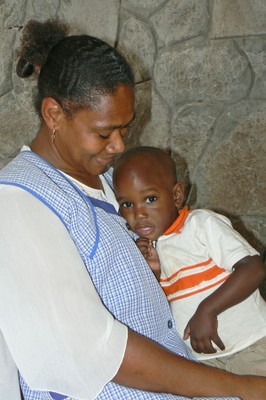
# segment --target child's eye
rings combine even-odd
[[[128,208],[132,206],[132,203],[130,202],[124,202],[120,204],[120,207]]]
[[[146,199],[146,203],[152,203],[157,200],[157,197],[152,195],[153,196],[148,196]]]

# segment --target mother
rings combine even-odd
[[[116,204],[111,187],[111,171],[109,167],[114,157],[125,149],[123,140],[128,126],[134,117],[134,82],[130,66],[115,49],[99,39],[85,35],[79,36],[67,36],[67,26],[55,21],[38,22],[30,21],[24,30],[20,57],[17,68],[18,76],[25,77],[39,73],[36,107],[41,119],[40,128],[30,147],[23,150],[0,174],[0,250],[1,258],[0,301],[1,357],[1,399],[15,400],[20,397],[17,379],[17,369],[20,375],[20,384],[25,400],[40,400],[73,398],[82,400],[99,399],[181,399],[188,397],[238,396],[244,399],[263,400],[266,389],[266,378],[237,376],[202,365],[196,362],[178,335],[164,295],[129,234],[124,221],[116,212]]]

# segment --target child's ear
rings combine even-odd
[[[185,190],[185,185],[182,183],[178,182],[174,185],[173,189],[173,193],[175,205],[177,209],[180,209],[182,206],[184,202]]]

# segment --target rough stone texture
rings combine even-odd
[[[250,96],[252,99],[261,100],[265,99],[266,87],[266,42],[264,37],[256,37],[255,41],[251,38],[244,38],[234,41],[239,47],[240,51],[244,52],[251,66],[253,75],[253,79]]]
[[[260,251],[262,258],[266,260],[266,186],[265,182],[266,156],[266,1],[258,0],[98,0],[0,0],[0,119],[1,123],[0,138],[0,167],[18,152],[23,143],[29,143],[36,133],[39,121],[33,110],[32,99],[36,82],[29,80],[20,80],[15,73],[17,47],[23,25],[31,18],[43,20],[49,17],[59,16],[71,24],[73,32],[83,32],[98,36],[115,45],[131,62],[136,78],[136,118],[129,130],[127,145],[131,147],[139,144],[170,148],[176,157],[181,176],[189,172],[192,187],[190,198],[192,207],[208,207],[226,214],[233,222],[235,227]],[[262,287],[266,294],[266,283]]]
[[[41,21],[43,21],[51,17],[57,15],[57,14],[59,10],[60,0],[35,0],[33,1],[27,1],[26,4],[27,4],[26,9],[26,18],[29,19],[37,19]]]
[[[169,108],[157,92],[152,88],[149,93],[151,97],[150,112],[150,119],[142,129],[142,133],[140,137],[139,144],[144,146],[145,145],[153,146],[166,149],[171,148],[170,137],[170,128],[169,124],[170,118],[170,112]]]
[[[27,1],[25,0],[8,0],[4,1],[0,1],[0,27],[1,37],[2,35],[2,29],[13,29],[18,27],[22,25],[25,17],[25,13]]]
[[[9,30],[7,31],[1,32],[0,50],[0,54],[5,54],[7,57],[0,57],[0,96],[2,96],[9,92],[12,88],[12,79],[11,75],[12,71],[12,57],[14,37],[15,33]]]
[[[151,118],[151,82],[144,82],[144,83],[136,85],[135,96],[136,97],[135,112],[137,116],[131,124],[125,141],[128,148],[138,146],[143,130],[149,122]]]
[[[154,25],[158,39],[158,46],[160,47],[164,45],[167,46],[178,41],[185,40],[207,33],[209,25],[208,1],[204,0],[199,1],[197,0],[183,0],[179,1],[171,0],[165,5],[165,7],[156,12],[152,15],[151,20]]]
[[[266,129],[266,102],[251,102],[247,101],[233,106],[224,113],[218,118],[211,141],[202,158],[194,179],[197,183],[198,201],[200,205],[225,212],[240,216],[242,215],[257,216],[266,215],[265,188],[265,165],[263,161],[265,157],[266,147],[265,135]]]
[[[114,45],[117,36],[118,24],[118,20],[119,0],[100,0],[95,1],[81,0],[66,0],[62,2],[62,6],[60,9],[59,15],[69,22],[73,28],[72,30],[75,34],[75,31],[83,33],[87,33],[98,37],[113,45]]]
[[[140,16],[147,17],[160,8],[160,7],[164,2],[165,4],[165,0],[122,0],[121,5],[122,3],[122,7],[132,11],[140,15]]]
[[[249,64],[246,59],[242,56],[231,41],[218,41],[208,42],[195,40],[190,44],[186,43],[178,45],[173,48],[167,48],[160,52],[156,61],[154,74],[156,87],[169,104],[174,106],[180,103],[187,103],[193,101],[201,101],[234,102],[244,98],[248,94],[249,86],[251,82],[251,72]]]
[[[265,1],[257,0],[221,0],[214,0],[213,13],[212,36],[215,37],[219,37],[242,36],[260,34],[265,34],[266,28],[266,5]]]
[[[179,108],[177,108],[173,115],[172,122],[172,148],[180,154],[184,156],[189,166],[191,180],[193,179],[194,171],[198,165],[211,137],[212,136],[215,122],[221,112],[222,108],[221,104],[194,103],[192,104],[187,104]]]
[[[154,38],[148,25],[143,21],[133,16],[128,18],[123,24],[121,28],[120,38],[118,44],[118,49],[128,60],[132,66],[134,73],[136,82],[141,82],[151,78],[151,73],[154,62],[156,46]]]

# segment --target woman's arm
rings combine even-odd
[[[124,358],[118,373],[113,381],[126,386],[135,387],[146,390],[169,393],[191,397],[238,397],[244,400],[265,400],[266,378],[262,377],[235,375],[222,370],[211,367],[185,359],[170,352],[151,341],[129,330],[128,341]]]

